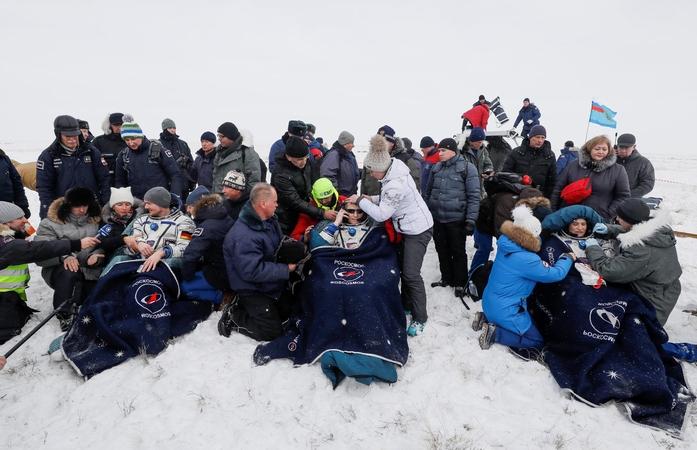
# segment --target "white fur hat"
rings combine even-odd
[[[134,198],[131,192],[131,188],[129,187],[117,188],[111,187],[111,194],[109,202],[109,206],[113,208],[113,206],[119,203],[123,202],[127,202],[133,205],[134,203]]]
[[[542,229],[540,221],[534,217],[532,210],[526,205],[520,205],[512,210],[512,216],[514,224],[519,227],[523,228],[528,231],[536,237],[540,235]]]

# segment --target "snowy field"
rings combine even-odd
[[[226,340],[217,333],[218,312],[188,335],[178,338],[158,357],[134,358],[85,382],[66,362],[53,362],[46,353],[50,341],[61,333],[53,319],[10,358],[0,377],[0,447],[10,449],[63,449],[86,448],[119,449],[265,448],[354,449],[697,449],[697,414],[687,418],[683,440],[677,440],[664,433],[632,424],[614,405],[594,409],[564,395],[546,367],[538,363],[521,361],[498,344],[488,351],[481,351],[470,325],[475,312],[481,310],[481,303],[471,304],[468,312],[449,289],[427,287],[430,319],[424,335],[409,339],[410,359],[398,372],[399,381],[391,385],[379,383],[367,387],[348,378],[334,391],[318,365],[293,367],[290,361],[274,361],[260,368],[251,363],[256,342],[237,334]],[[655,164],[658,181],[653,194],[664,196],[666,207],[674,211],[675,229],[695,233],[697,158],[678,158],[647,154]],[[697,342],[697,318],[681,311],[697,308],[697,239],[677,238],[682,271],[683,293],[666,327],[672,341]],[[41,279],[39,267],[31,266],[32,279],[28,293],[30,306],[40,309],[23,330],[25,334],[46,316],[51,306],[52,292]],[[42,147],[25,144],[2,143],[2,147],[21,162],[35,159]],[[435,249],[431,243],[422,272],[427,284],[439,278]],[[682,365],[690,385],[697,386],[697,365]],[[38,196],[28,190],[33,215],[31,222],[38,226]],[[20,337],[0,346],[0,353],[6,352]],[[467,255],[473,255],[470,241]]]

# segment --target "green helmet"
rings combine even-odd
[[[338,193],[328,178],[319,178],[313,185],[312,192],[312,196],[317,204],[317,206],[323,209],[329,209],[333,208],[334,204],[330,206],[325,206],[318,200],[325,198],[333,196],[335,197],[335,204],[339,197]]]

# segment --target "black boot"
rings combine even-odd
[[[449,285],[449,283],[441,279],[440,281],[435,282],[431,283],[431,287],[448,287]]]

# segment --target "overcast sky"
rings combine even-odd
[[[618,130],[591,125],[589,135],[633,132],[643,153],[692,153],[692,147],[676,137],[695,123],[697,95],[693,80],[693,50],[697,40],[697,1],[587,1],[574,3],[553,1],[378,1],[291,1],[160,0],[115,2],[26,0],[0,3],[0,143],[26,141],[53,141],[52,122],[57,115],[69,114],[89,121],[96,136],[102,119],[110,112],[131,112],[150,138],[159,135],[161,120],[168,116],[177,123],[179,135],[198,150],[200,134],[228,120],[253,132],[258,152],[266,158],[270,144],[281,136],[291,118],[316,124],[318,134],[331,144],[344,128],[356,135],[356,144],[364,144],[385,123],[416,143],[427,134],[438,140],[460,131],[460,116],[483,93],[489,100],[498,95],[513,121],[526,96],[538,106],[555,151],[568,139],[584,143],[592,99],[617,111]]]

